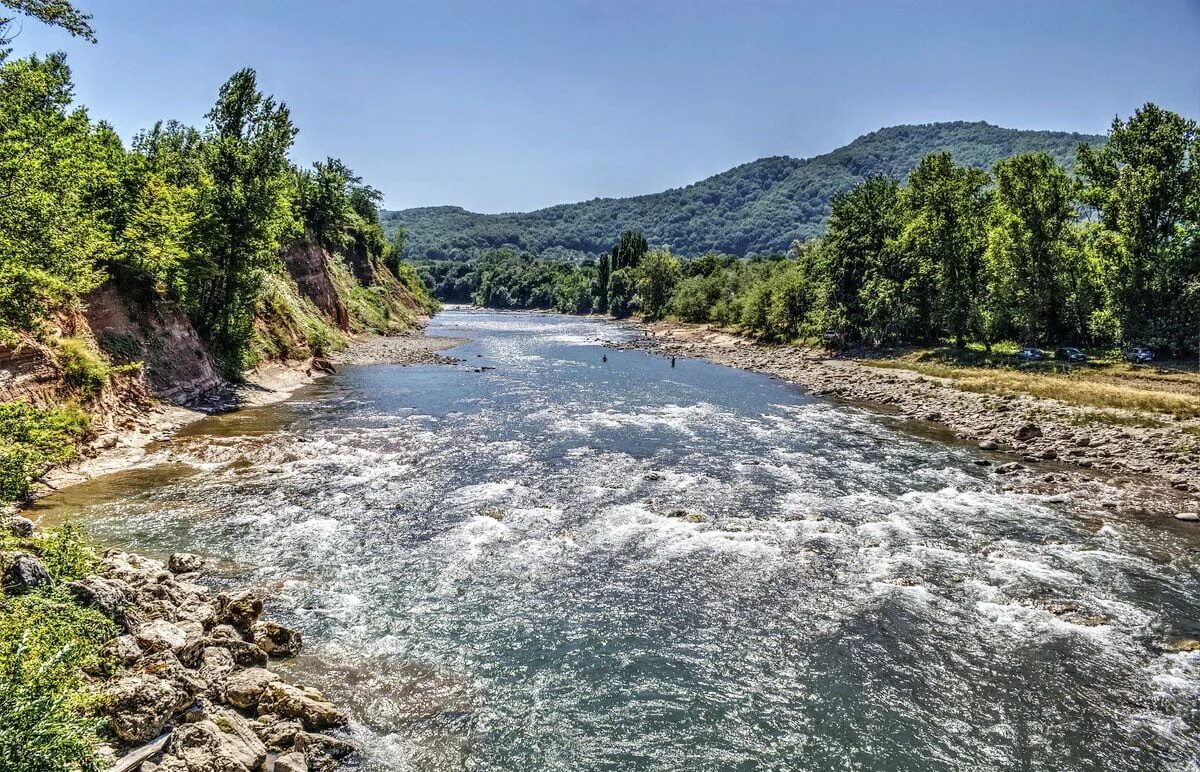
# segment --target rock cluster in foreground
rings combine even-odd
[[[104,676],[105,708],[113,734],[131,751],[116,763],[112,770],[151,772],[291,772],[333,769],[354,750],[346,741],[324,733],[347,724],[347,716],[315,690],[290,685],[265,668],[270,658],[295,656],[302,646],[300,633],[261,618],[263,600],[253,592],[212,594],[210,589],[195,582],[206,562],[188,553],[172,555],[168,564],[127,552],[109,550],[96,574],[67,585],[79,603],[97,608],[121,626],[125,632],[108,644],[108,655],[122,668]]]

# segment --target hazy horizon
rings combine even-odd
[[[867,2],[831,7],[819,3],[545,2],[406,4],[346,2],[333,13],[312,0],[206,3],[204,9],[176,0],[96,0],[79,4],[94,15],[100,44],[93,46],[32,22],[25,22],[14,53],[68,51],[79,102],[125,137],[168,117],[199,125],[223,81],[241,66],[258,69],[261,87],[289,105],[300,131],[293,157],[302,163],[338,156],[384,193],[387,209],[451,205],[477,212],[529,211],[560,203],[645,194],[680,187],[765,156],[817,156],[885,126],[977,120],[1008,128],[1104,134],[1115,116],[1126,116],[1148,100],[1195,117],[1200,111],[1200,69],[1180,67],[1200,46],[1200,2],[1165,0],[1148,7],[1130,2],[962,3],[948,9],[928,0],[905,4]]]

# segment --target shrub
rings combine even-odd
[[[0,501],[13,501],[28,494],[30,482],[54,464],[62,463],[74,457],[79,439],[85,434],[88,418],[79,408],[41,408],[24,401],[0,403]]]
[[[102,645],[117,634],[116,626],[97,611],[76,606],[67,591],[63,587],[47,592],[36,592],[10,598],[0,595],[0,768],[17,772],[56,772],[75,769],[98,770],[96,753],[103,722],[94,712],[100,696],[85,678],[84,670],[100,666]]]
[[[85,394],[90,395],[100,390],[107,382],[112,369],[103,358],[89,346],[86,340],[76,337],[67,337],[59,340],[57,346],[57,356],[58,362],[63,371],[65,380],[72,385],[78,388]]]

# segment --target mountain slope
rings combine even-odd
[[[978,121],[889,127],[864,136],[832,152],[804,160],[783,156],[759,159],[685,187],[654,194],[559,205],[528,213],[480,214],[449,206],[382,212],[388,231],[403,223],[408,232],[409,259],[462,259],[481,249],[511,246],[545,256],[588,257],[608,250],[623,228],[642,229],[652,245],[667,244],[675,253],[691,257],[711,251],[740,255],[785,251],[794,240],[820,234],[833,196],[878,173],[903,179],[927,153],[950,151],[957,162],[986,168],[1016,153],[1044,150],[1070,168],[1080,142],[1099,144],[1103,137],[1073,133],[1006,129]]]

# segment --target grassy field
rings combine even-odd
[[[1200,376],[1194,364],[1179,362],[1164,362],[1146,366],[1132,366],[1114,354],[1102,355],[1085,364],[1069,366],[1052,360],[1019,365],[1010,351],[997,347],[989,354],[980,348],[959,350],[948,348],[906,350],[884,358],[864,359],[862,363],[878,367],[909,370],[933,377],[948,379],[957,388],[967,391],[1005,395],[1026,395],[1109,411],[1118,410],[1127,412],[1090,414],[1089,418],[1098,423],[1150,426],[1162,423],[1158,419],[1147,416],[1139,418],[1127,414],[1157,414],[1183,420],[1200,418]]]

